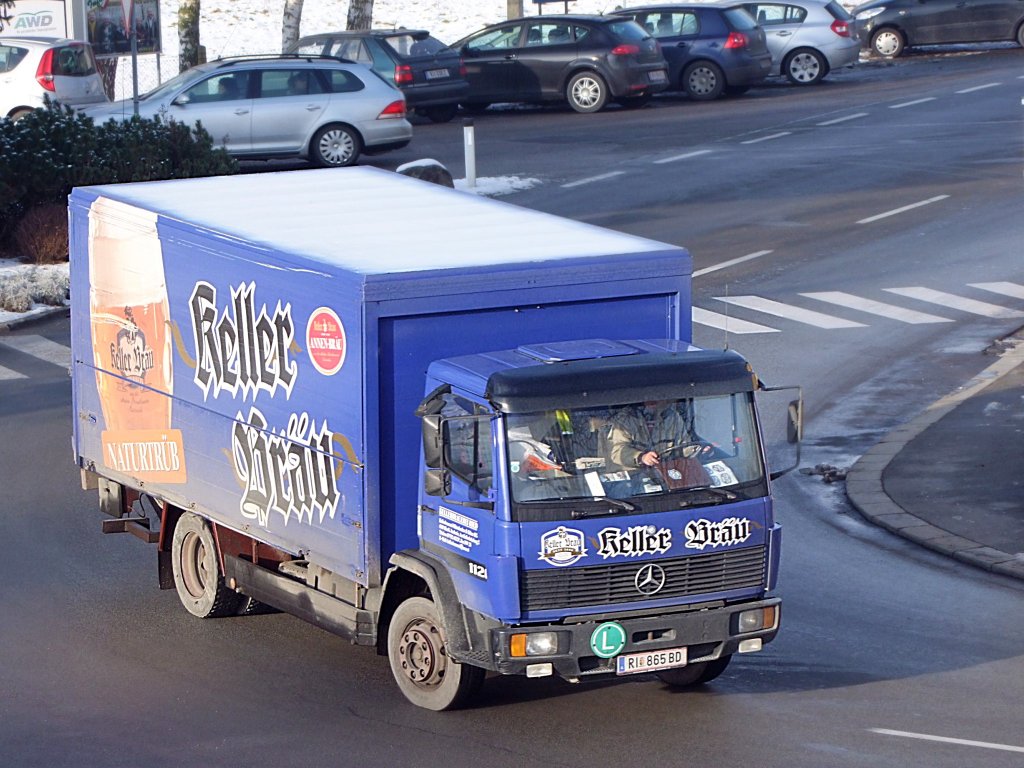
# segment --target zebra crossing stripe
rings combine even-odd
[[[0,346],[4,346],[65,368],[69,368],[71,364],[71,351],[69,347],[38,335],[9,335],[0,340]]]
[[[0,381],[11,380],[23,378],[27,378],[25,375],[13,370],[0,366]]]
[[[802,296],[841,306],[890,319],[912,324],[919,324],[953,322],[951,319],[917,311],[837,291],[823,292],[801,293]]]
[[[717,313],[697,307],[692,308],[692,322],[736,334],[773,333],[779,332],[777,329]]]
[[[1007,296],[1024,300],[1024,286],[1010,282],[988,282],[984,283],[976,283],[968,284],[972,287]]]
[[[906,287],[902,288],[886,288],[885,291],[900,295],[986,317],[1003,319],[1024,317],[1024,312],[944,292],[922,287]]]
[[[821,328],[830,329],[865,327],[863,324],[802,308],[793,306],[756,296],[734,296],[732,297],[715,297],[719,300],[738,306]]]

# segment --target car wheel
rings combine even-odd
[[[456,116],[458,109],[458,105],[454,104],[441,105],[426,108],[422,111],[428,119],[435,123],[443,123],[450,122]]]
[[[884,28],[875,32],[871,39],[871,48],[877,54],[885,58],[895,58],[901,55],[905,46],[905,41],[903,35],[897,30],[890,28]]]
[[[1022,47],[1024,47],[1024,22],[1017,29],[1016,39],[1018,44]]]
[[[651,101],[651,94],[644,94],[644,95],[628,97],[623,97],[616,100],[619,105],[628,109],[635,109],[640,108],[646,105]]]
[[[313,161],[317,164],[324,167],[342,167],[349,166],[355,163],[362,149],[362,142],[358,133],[351,127],[339,124],[325,126],[318,130],[311,141],[310,154]]]
[[[699,61],[691,64],[684,70],[682,81],[683,90],[694,100],[713,100],[718,98],[722,95],[725,85],[724,75],[720,67],[710,61]]]
[[[598,74],[588,71],[576,73],[569,81],[566,88],[566,96],[570,105],[576,112],[585,113],[597,112],[604,107],[608,96],[607,87],[604,81]]]
[[[800,49],[790,53],[784,60],[782,69],[789,81],[796,85],[811,85],[819,83],[828,71],[827,62],[821,54],[811,49]]]
[[[20,120],[26,116],[31,113],[32,110],[28,109],[17,109],[8,116],[12,122],[16,122]]]

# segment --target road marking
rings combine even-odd
[[[859,220],[856,224],[864,224],[869,223],[927,205],[949,198],[949,195],[941,195],[908,205],[879,214]]]
[[[783,137],[792,134],[788,131],[776,133],[761,137],[740,142],[741,144],[748,145]]]
[[[37,335],[15,335],[13,336],[5,336],[0,342],[0,346],[5,346],[65,368],[69,368],[71,364],[71,349],[66,346]]]
[[[561,185],[562,188],[571,188],[595,182],[601,181],[621,175],[625,174],[625,171],[616,171],[582,179],[577,181],[564,184]]]
[[[953,322],[951,319],[903,308],[898,306],[852,295],[844,292],[831,291],[823,292],[802,293],[801,295],[807,297],[887,318],[913,324],[919,324]]]
[[[694,278],[751,260],[770,254],[773,250],[763,250],[726,261],[721,263],[697,270],[692,273],[692,277]]]
[[[971,740],[901,731],[879,728],[872,728],[868,731],[883,735],[897,736],[907,738],[983,748],[1018,753],[1024,753],[1024,747],[1018,746]]]
[[[886,288],[885,291],[896,294],[986,317],[1003,319],[1024,317],[1024,312],[923,287],[905,287],[903,288]]]
[[[0,381],[11,380],[22,378],[28,378],[25,375],[13,370],[0,366]]]
[[[1024,300],[1024,286],[1010,282],[989,282],[985,283],[974,283],[969,285],[973,287],[1007,296]]]
[[[826,329],[865,327],[863,324],[782,303],[756,296],[734,296],[732,297],[715,297],[720,301],[810,325]]]
[[[1002,83],[998,82],[990,83],[969,88],[957,91],[954,92],[957,94],[965,94],[1002,85]]]
[[[936,97],[927,97],[889,106],[890,109],[900,109],[906,107],[912,106],[936,100]]]
[[[857,113],[854,114],[818,123],[817,126],[820,127],[830,126],[851,120],[857,119],[868,116],[868,113]]]
[[[678,161],[710,153],[713,151],[705,149],[706,150],[698,150],[654,161],[654,164],[664,164]]]
[[[697,307],[692,307],[692,322],[737,334],[770,333],[777,333],[778,329],[765,326],[717,313]]]

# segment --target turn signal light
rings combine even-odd
[[[36,77],[37,82],[46,90],[51,92],[55,92],[53,72],[53,48],[46,50],[43,55],[37,68]]]

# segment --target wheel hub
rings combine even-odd
[[[578,81],[574,86],[574,98],[580,105],[588,107],[592,106],[597,102],[599,95],[599,90],[594,80],[584,79]]]
[[[447,661],[441,643],[441,638],[437,627],[423,620],[417,620],[408,626],[402,635],[399,649],[399,660],[403,671],[415,685],[423,687],[436,686],[443,681],[447,665]]]

